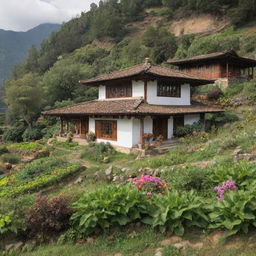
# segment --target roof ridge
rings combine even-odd
[[[106,75],[112,74],[116,72],[120,72],[128,70],[134,68],[141,66],[143,67],[145,65],[142,63],[138,64],[137,64],[126,68],[114,70],[108,73],[104,73],[90,79],[86,80],[79,80],[79,83],[81,83],[89,81],[92,79],[97,79],[102,77]]]

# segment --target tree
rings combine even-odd
[[[29,72],[37,72],[39,68],[38,61],[38,52],[34,44],[29,50],[28,52],[28,56],[26,60],[25,67],[26,65],[26,70]]]
[[[21,78],[16,80],[10,80],[7,84],[5,89],[6,95],[5,101],[8,106],[8,110],[11,114],[16,116],[16,120],[19,117],[23,119],[29,127],[33,127],[33,123],[36,119],[40,111],[42,104],[43,93],[41,87],[39,86],[40,76],[30,73],[28,73]]]

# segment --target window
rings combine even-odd
[[[117,139],[117,121],[101,120],[97,120],[96,123],[96,137],[99,139],[113,140],[116,141]]]
[[[181,89],[180,85],[174,85],[169,83],[171,82],[162,81],[158,81],[157,90],[157,96],[166,97],[181,97]]]
[[[106,86],[106,94],[107,98],[117,98],[132,97],[132,82],[130,81],[125,81],[117,84],[113,83]]]

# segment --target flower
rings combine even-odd
[[[168,186],[167,183],[158,177],[156,177],[148,175],[142,175],[144,176],[129,179],[133,184],[136,187],[140,190],[146,193],[147,196],[152,196],[154,192],[155,193],[161,193],[161,195]]]
[[[232,190],[236,190],[238,189],[235,183],[235,181],[229,180],[225,182],[221,185],[223,186],[217,186],[213,189],[217,192],[218,196],[217,195],[216,200],[220,201],[221,200],[224,198],[224,191]]]

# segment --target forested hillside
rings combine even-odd
[[[42,129],[37,127],[36,122],[42,110],[82,101],[94,99],[98,93],[93,89],[82,86],[77,82],[81,79],[87,79],[99,74],[126,67],[143,62],[145,57],[150,57],[154,63],[162,64],[169,58],[182,58],[188,56],[232,49],[237,50],[240,54],[254,57],[256,48],[255,41],[256,37],[255,32],[254,19],[256,12],[256,0],[235,1],[225,0],[216,0],[212,1],[202,0],[133,0],[110,0],[108,1],[100,1],[99,5],[92,4],[90,11],[64,24],[58,32],[52,34],[48,40],[43,41],[39,50],[35,48],[30,49],[26,61],[17,66],[13,72],[13,78],[5,83],[6,101],[8,105],[7,122],[10,128],[6,130],[3,139],[8,140],[22,140],[22,134],[26,129],[30,139],[40,137]],[[199,16],[203,14],[210,14],[218,20],[224,17],[229,22],[216,33],[192,34],[182,34],[178,37],[171,33],[171,26],[175,21],[195,15]],[[140,24],[144,21],[148,21],[142,30]]]
[[[10,77],[11,71],[14,66],[18,64],[26,58],[28,50],[32,45],[39,46],[43,39],[47,39],[52,32],[57,31],[61,26],[57,24],[42,24],[26,32],[19,32],[0,30],[0,84],[4,80]]]

